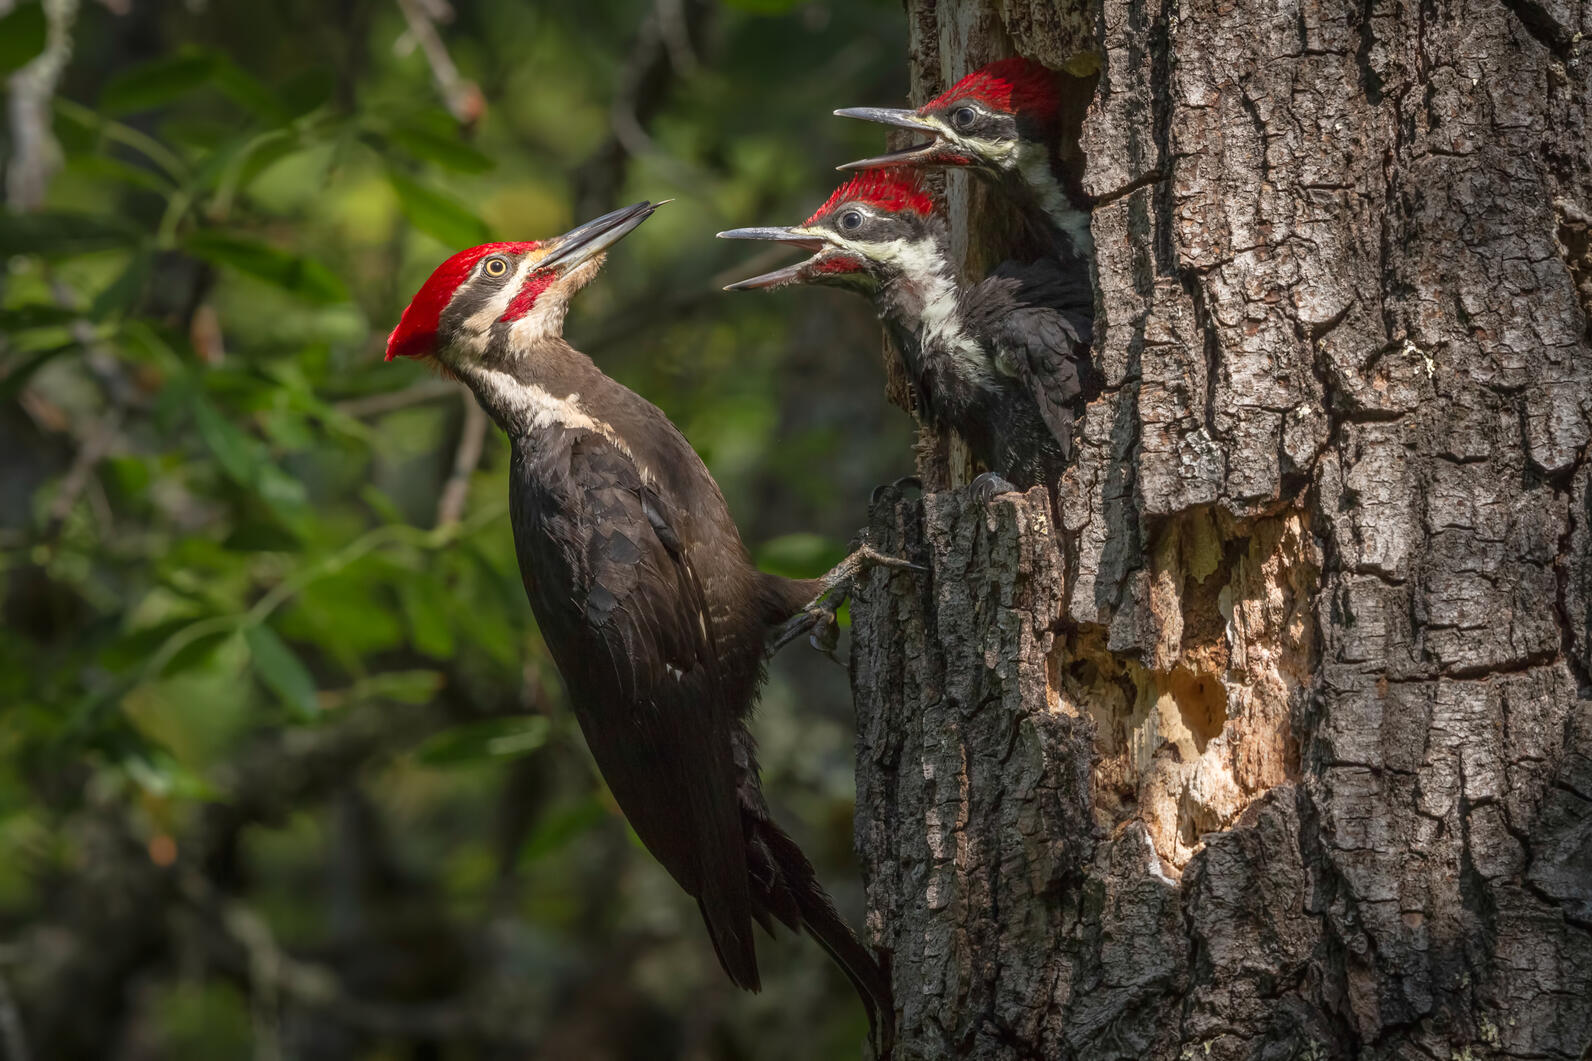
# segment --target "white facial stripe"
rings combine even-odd
[[[1013,139],[965,138],[959,140],[973,156],[986,159],[1004,168],[1010,165],[1017,153],[1019,142]]]

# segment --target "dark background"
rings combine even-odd
[[[798,221],[835,185],[834,163],[878,149],[877,130],[827,116],[835,106],[903,102],[905,23],[895,0],[652,2],[102,0],[60,20],[60,5],[0,1],[0,65],[10,72],[4,146],[8,209],[0,224],[0,504],[5,634],[0,640],[0,1058],[812,1058],[856,1056],[865,1024],[847,983],[809,940],[761,941],[764,993],[740,994],[719,971],[694,906],[638,845],[595,774],[523,598],[504,514],[507,445],[469,413],[469,399],[416,363],[383,364],[383,341],[412,293],[450,251],[490,238],[542,238],[631,200],[677,198],[613,252],[605,275],[578,298],[566,334],[608,371],[664,408],[707,459],[761,564],[791,574],[816,574],[841,555],[874,484],[912,471],[909,420],[883,401],[877,327],[866,305],[835,292],[723,295],[720,284],[772,264],[711,236],[722,227]],[[851,711],[844,671],[801,646],[776,665],[756,723],[769,795],[855,924],[862,906],[851,848]]]

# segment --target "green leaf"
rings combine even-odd
[[[490,157],[455,137],[444,135],[420,126],[400,126],[387,131],[386,138],[393,146],[419,160],[432,162],[452,171],[471,174],[478,174],[491,170],[495,164]]]
[[[267,506],[280,524],[296,538],[303,539],[310,536],[314,529],[314,512],[309,502],[308,493],[301,481],[272,461],[263,460],[260,467],[260,474],[255,491],[257,497]],[[262,521],[250,521],[259,525]]]
[[[168,677],[199,668],[207,664],[235,635],[230,632],[218,632],[202,635],[186,644],[174,654],[164,668],[154,677]]]
[[[151,459],[140,456],[114,456],[106,458],[104,464],[107,475],[116,490],[125,497],[143,499],[153,478]]]
[[[262,444],[234,424],[206,399],[195,394],[191,400],[194,419],[200,435],[228,477],[251,492],[294,537],[302,537],[309,529],[313,516],[303,484],[268,458]],[[230,549],[271,551],[291,546],[291,541],[276,533],[267,521],[255,519],[242,522],[227,542]]]
[[[217,59],[214,71],[214,78],[218,88],[232,101],[262,119],[275,124],[286,123],[293,115],[280,99],[261,82],[245,71],[229,58],[222,57]]]
[[[112,316],[119,316],[132,310],[142,295],[151,271],[151,259],[147,254],[137,253],[132,256],[124,270],[94,298],[89,315],[95,320],[104,320]]]
[[[50,211],[25,214],[0,214],[0,258],[21,254],[36,254],[49,258],[59,258],[120,247],[135,243],[139,234],[124,222],[96,215]]]
[[[396,524],[405,522],[403,514],[388,494],[373,484],[367,483],[360,488],[359,496],[383,521]]]
[[[793,577],[809,577],[823,572],[845,557],[845,551],[841,543],[821,535],[807,532],[796,532],[771,539],[761,544],[756,551],[756,559],[759,566],[773,573]]]
[[[120,765],[129,778],[143,790],[152,794],[190,800],[205,800],[218,798],[220,794],[215,785],[192,771],[168,752],[158,749],[135,749],[120,760]]]
[[[349,295],[340,280],[325,266],[311,259],[282,251],[263,242],[209,229],[193,232],[184,243],[188,251],[212,263],[229,267],[262,280],[307,300],[321,304],[331,304],[346,301]]]
[[[448,246],[461,248],[487,242],[491,237],[490,231],[483,221],[456,200],[426,187],[397,171],[389,171],[389,178],[399,201],[400,209],[414,227]]]
[[[266,624],[254,624],[244,628],[244,636],[250,651],[255,671],[266,687],[277,694],[285,705],[302,719],[314,718],[319,712],[316,684],[311,674],[288,645]]]
[[[8,74],[25,65],[45,49],[48,35],[48,22],[41,2],[21,3],[0,20],[0,75]]]
[[[326,105],[331,102],[336,92],[337,80],[333,71],[323,64],[316,64],[277,83],[283,105],[293,117],[301,116]]]
[[[807,1],[805,0],[725,0],[728,6],[755,14],[770,15],[775,15],[788,13]]]
[[[544,745],[552,729],[546,716],[531,716],[526,718],[488,721],[456,727],[437,735],[423,744],[417,752],[419,762],[434,766],[458,764],[526,754]]]
[[[444,676],[441,672],[424,670],[387,672],[370,676],[356,682],[351,691],[352,698],[359,700],[385,700],[407,704],[423,704],[431,701],[444,682]]]
[[[100,96],[100,110],[108,114],[117,114],[149,109],[168,102],[210,82],[217,73],[219,63],[215,54],[189,50],[167,58],[159,59],[114,76],[106,85]]]
[[[397,583],[399,596],[415,649],[426,656],[442,659],[450,658],[455,650],[452,630],[448,622],[449,606],[446,594],[436,580],[424,574],[415,574]]]
[[[594,796],[545,815],[526,839],[520,850],[518,860],[521,865],[526,865],[558,852],[572,840],[597,825],[609,816],[609,812],[600,799]]]
[[[170,179],[163,171],[100,155],[86,154],[76,154],[68,161],[69,172],[97,180],[117,182],[165,197],[171,189]],[[94,139],[89,149],[95,150],[99,149],[99,142]],[[61,123],[65,127],[77,129],[82,127]]]
[[[195,421],[202,438],[228,476],[241,485],[252,488],[256,485],[261,462],[252,439],[224,417],[210,402],[196,396],[193,402]]]
[[[27,383],[34,373],[56,357],[69,352],[79,349],[79,344],[74,341],[37,352],[28,360],[10,369],[0,380],[0,401],[8,401],[17,395]]]
[[[50,303],[27,303],[0,310],[0,333],[13,334],[18,332],[42,328],[59,327],[69,324],[83,316],[79,312]]]
[[[195,615],[185,614],[125,633],[106,643],[98,652],[97,664],[113,673],[133,672],[142,667],[167,640],[195,621]]]

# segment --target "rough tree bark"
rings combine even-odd
[[[1592,397],[1590,5],[1569,0],[1429,0],[1332,5],[1303,0],[1111,0],[1079,10],[1042,0],[907,0],[916,101],[990,59],[1018,52],[1077,75],[1089,107],[1080,134],[1098,249],[1097,382],[1055,513],[1042,489],[978,505],[946,439],[923,446],[924,498],[883,497],[871,516],[874,541],[931,558],[933,578],[875,575],[855,607],[853,680],[859,712],[858,843],[868,880],[871,933],[892,954],[903,1058],[1592,1058],[1592,506],[1587,455]],[[947,202],[971,267],[1000,258],[1001,206],[953,176]]]

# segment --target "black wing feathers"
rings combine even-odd
[[[533,468],[516,468],[512,488],[517,549],[534,610],[564,677],[583,732],[606,781],[638,836],[686,891],[698,899],[720,961],[734,983],[754,991],[759,983],[751,928],[752,906],[732,747],[737,713],[727,698],[704,589],[675,531],[679,516],[644,482],[632,460],[599,435],[567,434],[555,453],[542,446]]]
[[[1090,341],[1093,293],[1085,271],[1063,268],[1051,258],[1031,263],[1003,262],[982,282],[965,290],[963,307],[978,334],[986,338],[1000,363],[1020,379],[1034,400],[1046,424],[1061,445],[1064,456],[1070,458],[1074,405],[1081,393],[1078,358]]]

